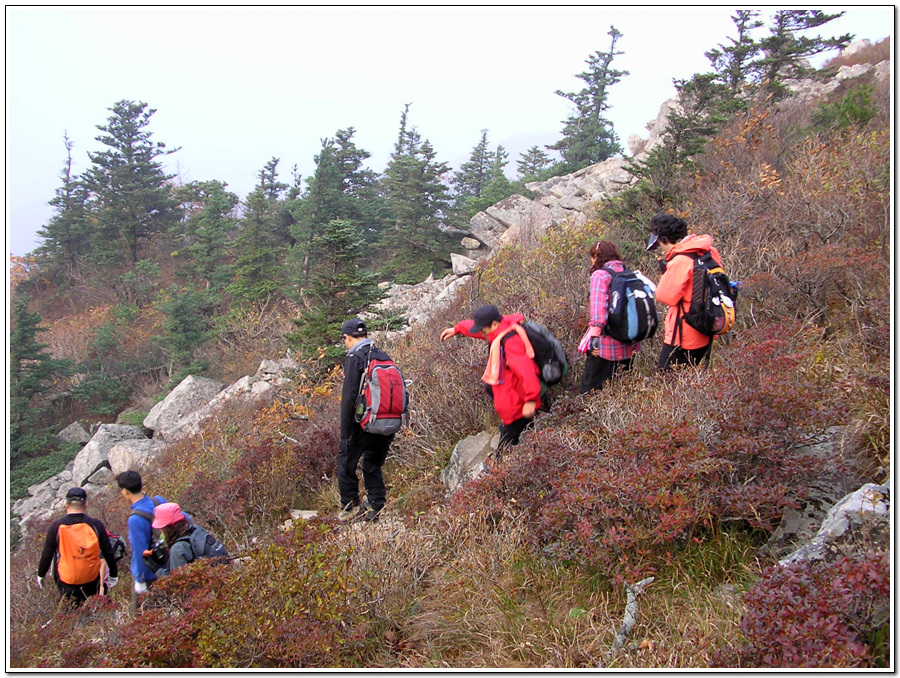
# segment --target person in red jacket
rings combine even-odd
[[[522,314],[502,315],[495,305],[483,305],[474,312],[472,320],[462,321],[442,331],[440,337],[441,342],[459,334],[490,342],[489,360],[482,379],[492,393],[495,408],[501,420],[500,433],[500,446],[517,445],[521,434],[533,421],[536,411],[541,407],[539,369],[534,359],[534,352],[525,332],[519,324],[524,318]]]
[[[712,237],[707,234],[698,235],[689,234],[685,220],[670,214],[659,214],[650,219],[649,228],[651,233],[646,251],[658,250],[663,255],[659,259],[660,267],[663,272],[656,289],[656,299],[669,307],[665,321],[665,336],[658,363],[659,370],[666,370],[675,365],[697,365],[707,357],[711,347],[712,337],[700,333],[683,320],[690,306],[692,294],[694,258],[690,254],[702,254],[709,251],[713,259],[721,265],[720,255],[714,246]]]

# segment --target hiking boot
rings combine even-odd
[[[338,516],[338,520],[343,523],[350,522],[359,513],[361,506],[352,502],[345,505],[339,513]]]
[[[349,521],[353,523],[360,522],[375,522],[381,509],[375,510],[366,499],[360,506],[357,514]]]

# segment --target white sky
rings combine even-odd
[[[33,234],[53,215],[50,205],[65,160],[64,131],[73,142],[74,173],[81,174],[89,165],[88,152],[103,148],[95,139],[116,100],[141,100],[157,110],[149,125],[154,140],[182,150],[164,159],[168,170],[188,180],[222,180],[243,199],[256,183],[259,170],[272,156],[280,158],[279,178],[289,184],[294,164],[304,177],[311,175],[321,139],[353,125],[356,145],[372,154],[367,166],[383,172],[396,138],[403,104],[411,102],[409,121],[436,148],[438,159],[458,168],[487,129],[492,151],[500,143],[509,151],[509,173],[514,175],[519,154],[531,146],[556,142],[570,107],[555,91],[579,91],[585,84],[574,76],[585,70],[588,55],[608,49],[610,24],[622,33],[613,67],[631,72],[609,91],[610,116],[625,152],[630,134],[646,137],[645,124],[655,118],[662,103],[674,93],[671,80],[710,70],[703,53],[732,36],[734,7],[559,7],[537,6],[477,7],[6,7],[6,104],[7,248],[22,256],[40,244]],[[831,36],[848,32],[874,42],[893,35],[894,6],[823,7],[824,11],[847,13],[815,33]],[[765,21],[775,10],[762,10]]]

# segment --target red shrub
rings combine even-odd
[[[763,577],[744,597],[747,608],[740,626],[749,642],[736,650],[736,657],[727,657],[727,650],[717,658],[723,665],[747,667],[810,668],[854,667],[866,666],[872,657],[870,647],[862,638],[874,639],[889,622],[890,598],[890,563],[888,553],[871,553],[865,556],[845,557],[831,564],[819,562],[804,562],[770,568]]]

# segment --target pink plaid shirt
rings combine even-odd
[[[583,353],[589,352],[590,341],[592,337],[599,337],[599,347],[600,357],[610,361],[617,361],[631,358],[633,354],[640,349],[640,342],[630,343],[625,343],[601,333],[606,324],[608,312],[609,290],[612,277],[608,271],[601,268],[593,272],[590,282],[589,306],[590,314],[590,326],[580,342],[579,351]],[[617,272],[624,270],[624,264],[618,260],[612,260],[605,265]]]

